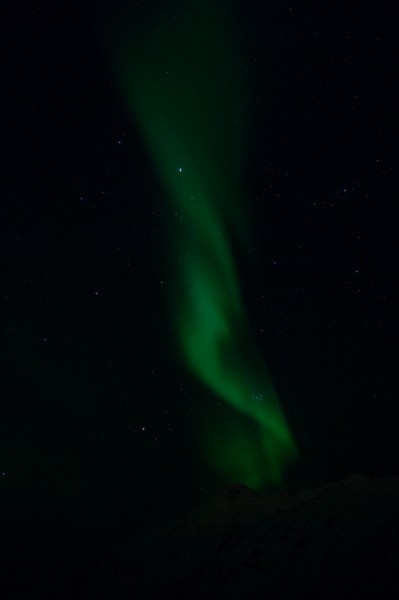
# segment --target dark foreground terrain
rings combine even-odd
[[[116,542],[101,556],[78,563],[66,555],[64,564],[38,570],[37,577],[28,578],[20,590],[26,598],[38,597],[60,599],[216,599],[304,599],[309,600],[353,598],[399,598],[399,477],[384,479],[372,479],[362,476],[354,476],[337,483],[310,490],[293,493],[276,492],[265,494],[255,492],[240,484],[227,485],[219,494],[177,521],[122,543]]]

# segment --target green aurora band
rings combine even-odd
[[[281,484],[284,466],[296,457],[297,451],[272,384],[253,342],[239,289],[230,240],[233,234],[239,239],[247,229],[246,216],[240,199],[244,196],[242,180],[245,165],[241,150],[246,147],[243,107],[246,103],[245,67],[227,26],[233,20],[223,3],[207,1],[169,10],[168,14],[143,21],[142,32],[137,32],[138,26],[129,19],[119,31],[119,48],[116,54],[116,65],[129,108],[138,124],[167,196],[173,253],[169,258],[174,275],[169,281],[171,308],[183,361],[195,376],[231,408],[223,412],[223,422],[209,414],[199,425],[199,439],[206,459],[216,471],[229,481],[238,480],[257,489],[266,484]]]

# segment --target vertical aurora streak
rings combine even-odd
[[[242,178],[245,173],[245,155],[248,149],[245,137],[246,84],[241,56],[230,34],[231,16],[221,2],[204,1],[190,6],[170,4],[167,13],[143,25],[141,33],[137,34],[137,23],[129,32],[129,24],[124,24],[125,33],[116,58],[116,65],[129,107],[139,126],[164,188],[168,200],[171,225],[170,237],[173,250],[169,260],[174,275],[170,278],[172,316],[176,326],[176,334],[185,364],[214,394],[225,401],[231,408],[221,427],[210,418],[201,423],[200,441],[205,455],[212,466],[228,480],[239,480],[253,487],[281,482],[284,465],[296,456],[296,449],[268,374],[254,346],[239,289],[231,244],[232,235],[240,236],[246,228],[246,217],[242,200],[245,196]]]

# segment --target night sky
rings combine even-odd
[[[174,275],[180,252],[173,231],[174,214],[157,167],[114,69],[110,47],[115,39],[121,52],[118,23],[124,22],[130,36],[155,49],[160,42],[154,23],[160,23],[168,38],[184,28],[190,40],[190,2],[116,2],[44,3],[38,0],[25,12],[18,11],[3,41],[7,61],[3,84],[3,146],[5,155],[0,209],[1,237],[0,310],[1,337],[0,490],[9,531],[25,529],[24,523],[47,523],[84,532],[102,531],[106,537],[147,527],[183,513],[229,483],[202,454],[197,425],[211,420],[216,437],[235,410],[201,381],[182,360],[173,312],[179,316],[180,302]],[[245,140],[236,151],[241,159],[235,172],[227,161],[224,176],[234,186],[239,169],[241,205],[249,226],[240,238],[227,222],[231,254],[253,341],[269,373],[300,456],[284,468],[284,490],[321,485],[357,472],[376,477],[398,475],[397,307],[398,151],[396,120],[399,80],[395,58],[397,23],[381,3],[369,8],[356,2],[237,1],[226,4],[231,17],[222,25],[240,59],[230,71],[233,89],[237,77],[244,92],[238,97],[223,89],[227,66],[215,57],[212,77],[202,92],[215,135],[215,152],[223,165],[223,152],[230,156],[235,137],[227,135],[233,101]],[[191,83],[190,64],[182,46],[182,62]]]

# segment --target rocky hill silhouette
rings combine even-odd
[[[358,475],[319,488],[291,493],[282,492],[258,493],[239,483],[228,485],[217,495],[174,522],[144,534],[120,547],[110,549],[109,554],[76,572],[66,569],[57,575],[50,573],[41,583],[44,597],[83,599],[204,599],[314,599],[399,598],[399,477],[378,480]]]

